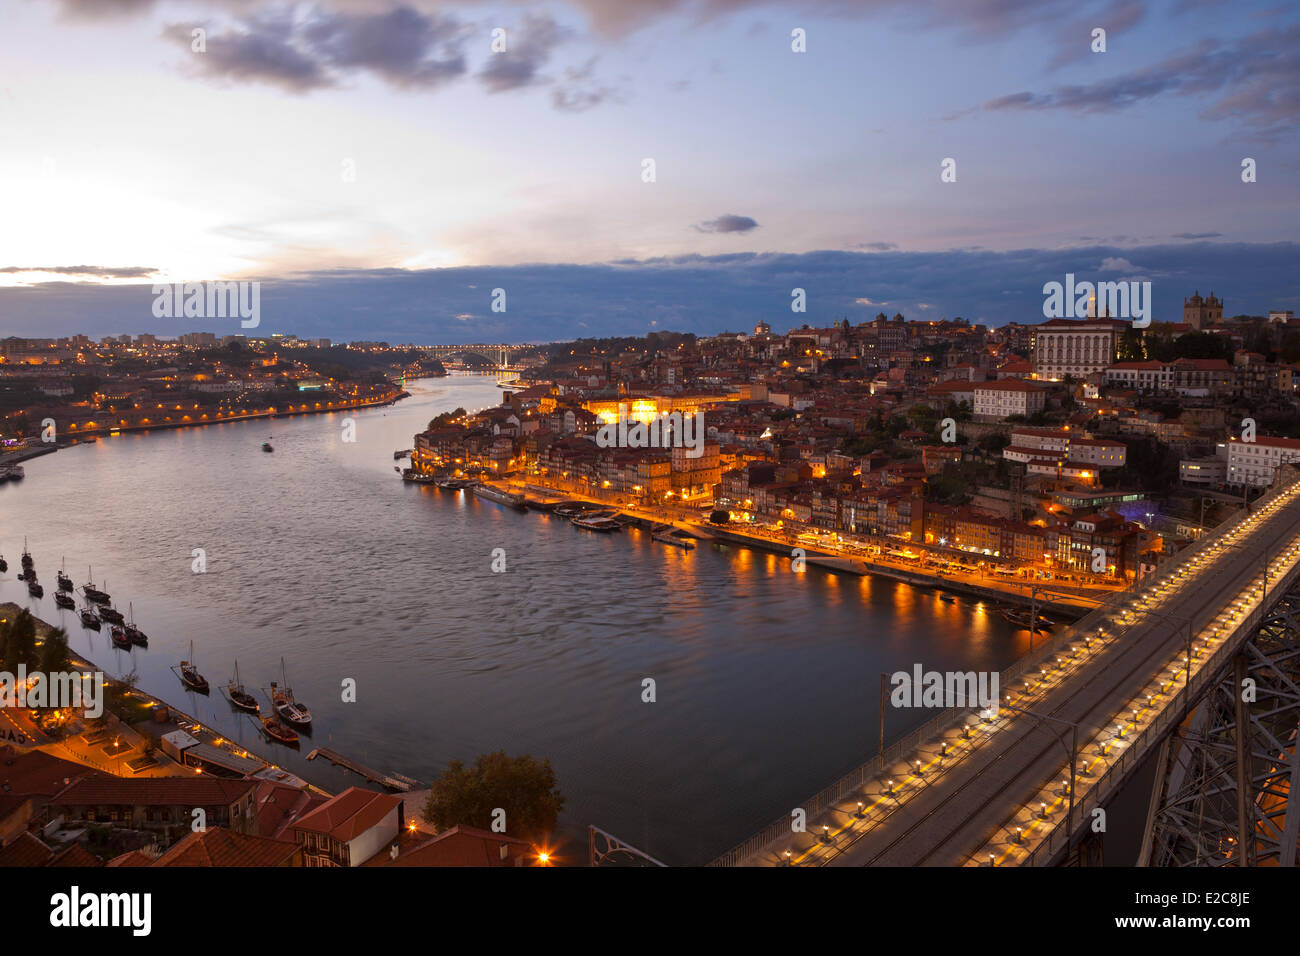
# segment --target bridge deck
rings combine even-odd
[[[989,722],[969,711],[917,738],[919,745],[880,764],[879,775],[811,821],[806,835],[768,828],[773,839],[724,861],[758,866],[786,861],[801,865],[934,865],[1042,863],[1064,848],[1072,724],[1076,726],[1081,775],[1076,784],[1075,830],[1102,788],[1111,791],[1182,714],[1186,706],[1185,663],[1189,626],[1200,651],[1193,664],[1194,688],[1248,637],[1251,624],[1265,608],[1260,599],[1265,554],[1270,561],[1269,596],[1282,594],[1284,581],[1300,572],[1300,485],[1293,485],[1267,498],[1248,518],[1221,529],[1139,591],[1090,615],[1055,641],[1030,670],[1022,661],[1005,672],[1001,689],[1005,707]],[[1037,854],[1030,853],[1050,833],[1053,842]]]

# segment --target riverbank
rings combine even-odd
[[[44,733],[25,713],[6,711],[5,718],[19,732],[29,735],[32,748],[118,776],[187,776],[196,772],[196,767],[183,764],[161,750],[161,737],[179,729],[200,743],[213,747],[230,757],[232,765],[246,765],[251,775],[296,783],[326,798],[333,794],[294,775],[264,757],[228,739],[218,731],[165,700],[132,686],[123,693],[141,719],[127,720],[106,710],[107,723],[95,728],[77,718],[71,718],[59,737]],[[69,650],[70,669],[83,674],[103,673],[105,689],[120,681],[82,654]],[[10,602],[0,604],[0,621],[11,619],[23,610],[20,605]],[[55,627],[33,614],[38,641],[44,641]]]
[[[268,407],[264,410],[241,410],[237,412],[217,412],[198,415],[165,416],[162,421],[141,420],[133,422],[121,420],[116,424],[90,422],[79,427],[76,423],[71,423],[65,432],[65,439],[89,435],[97,437],[108,434],[148,431],[210,425],[222,423],[274,418],[284,418],[393,405],[410,394],[403,389],[379,398],[307,403]]]
[[[888,562],[877,556],[866,557],[800,543],[795,536],[779,539],[731,526],[720,526],[684,517],[677,511],[658,512],[634,505],[615,503],[578,492],[534,484],[521,484],[505,480],[483,482],[501,490],[544,498],[559,497],[596,504],[643,524],[667,524],[698,539],[722,541],[789,557],[793,548],[801,548],[807,563],[841,574],[882,576],[919,587],[964,594],[981,599],[1033,608],[1074,619],[1089,611],[1119,589],[1095,588],[1014,579],[1000,580],[991,574],[963,575],[943,571],[927,572]]]

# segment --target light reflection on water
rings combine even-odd
[[[0,486],[0,548],[11,564],[0,580],[0,599],[27,604],[68,627],[74,647],[114,675],[136,668],[143,686],[291,770],[335,791],[358,780],[306,756],[313,746],[329,745],[374,767],[429,781],[451,760],[501,748],[550,758],[568,801],[562,821],[565,859],[585,860],[585,826],[594,823],[672,863],[702,863],[792,807],[875,750],[879,675],[922,662],[927,670],[1003,667],[1024,647],[1000,616],[886,579],[838,577],[812,567],[797,575],[787,557],[707,543],[690,552],[654,543],[645,532],[589,535],[550,515],[521,514],[475,498],[396,481],[392,454],[440,411],[495,404],[501,394],[488,379],[456,377],[414,383],[415,396],[393,408],[121,436],[26,462],[25,482]],[[297,753],[259,741],[251,720],[233,713],[220,692],[237,657],[244,682],[261,689],[278,677],[282,655],[297,693],[315,713],[315,731]],[[129,600],[151,646],[125,654],[54,605],[50,595],[61,555],[79,586],[90,566],[124,611]],[[207,699],[184,691],[169,666],[187,655],[190,640],[214,692]],[[48,596],[32,603],[14,573],[26,534]],[[891,737],[926,716],[909,710],[889,716]],[[340,687],[346,676],[357,680],[358,702],[342,703]],[[505,548],[508,571],[491,573],[491,550]],[[208,574],[191,573],[194,548],[207,552]],[[656,680],[657,702],[641,703],[644,677]],[[356,421],[356,443],[341,440],[347,417]],[[258,450],[271,433],[274,454]]]

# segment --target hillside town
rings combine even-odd
[[[1184,302],[1183,320],[1140,327],[1104,315],[989,328],[960,320],[908,321],[901,315],[774,332],[768,323],[704,338],[656,332],[644,340],[589,340],[551,348],[548,363],[525,372],[499,407],[438,419],[414,438],[413,473],[493,476],[527,487],[653,510],[664,519],[721,512],[728,525],[789,542],[866,543],[923,567],[935,561],[996,572],[1123,586],[1154,567],[1271,483],[1278,464],[1300,458],[1300,417],[1296,416],[1300,327],[1291,312],[1224,318],[1222,301],[1197,293]],[[601,427],[621,421],[648,423],[703,414],[704,448],[601,446]]]
[[[168,340],[152,334],[114,336],[95,341],[84,335],[53,339],[0,338],[0,438],[8,452],[50,450],[48,424],[53,422],[55,442],[123,432],[196,425],[250,418],[309,413],[390,403],[401,396],[400,380],[406,375],[439,375],[443,366],[419,350],[389,347],[386,343],[333,344],[327,339],[302,339],[288,334],[257,338],[194,331]]]

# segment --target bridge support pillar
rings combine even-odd
[[[1158,774],[1139,865],[1174,866],[1293,865],[1300,836],[1300,755],[1300,586],[1289,589],[1265,616],[1239,653],[1206,688],[1191,714],[1168,743]]]

